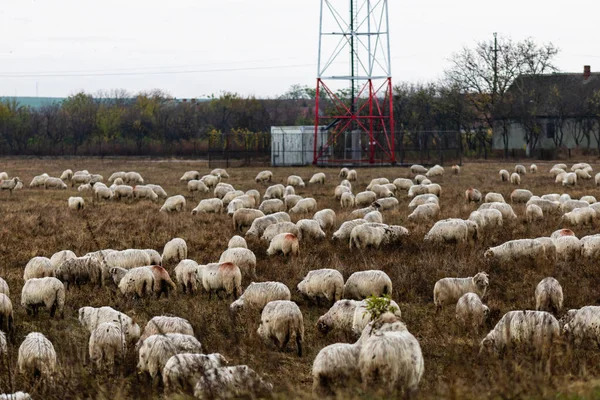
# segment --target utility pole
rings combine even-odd
[[[497,91],[498,79],[498,68],[497,64],[498,58],[497,37],[497,32],[493,33],[494,39],[494,46],[493,50],[494,54],[493,63],[493,79],[492,100],[492,105],[496,104],[495,103],[495,99]]]

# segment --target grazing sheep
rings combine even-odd
[[[194,397],[200,399],[230,399],[247,397],[252,398],[258,398],[269,397],[273,389],[273,385],[265,381],[253,370],[246,365],[240,365],[231,367],[224,367],[209,369],[205,373],[200,375],[194,389]]]
[[[235,192],[235,188],[230,184],[224,183],[221,182],[216,185],[213,192],[215,197],[221,199],[228,193],[233,192]]]
[[[577,208],[570,212],[563,214],[562,221],[573,226],[592,226],[597,214],[593,209],[589,207],[583,208]]]
[[[273,174],[271,173],[273,172],[266,170],[268,171],[262,171],[258,173],[255,179],[256,184],[257,183],[260,183],[271,182]]]
[[[575,236],[575,234],[572,230],[568,229],[561,229],[554,231],[550,236],[551,239],[555,239],[564,236]]]
[[[448,219],[437,221],[424,237],[425,242],[440,243],[465,243],[477,239],[477,225],[473,221],[450,218]]]
[[[442,176],[444,173],[444,169],[440,165],[436,165],[432,167],[425,173],[426,177]]]
[[[226,170],[221,168],[216,168],[211,171],[210,174],[216,176],[227,179],[230,177]]]
[[[478,294],[469,292],[462,295],[458,300],[456,306],[456,317],[457,321],[462,328],[467,331],[471,330],[478,333],[480,328],[482,327],[489,313],[489,308],[483,304]]]
[[[502,194],[492,192],[488,192],[490,193],[487,193],[484,199],[485,204],[486,203],[490,203],[495,202],[505,203],[505,201],[502,195]]]
[[[29,187],[32,188],[43,187],[46,180],[49,176],[49,175],[45,173],[41,175],[39,175],[34,177],[30,183]],[[83,182],[85,183],[89,183],[89,179],[88,182]]]
[[[364,220],[364,216],[373,211],[377,211],[378,209],[378,205],[380,205],[376,202],[375,202],[370,205],[370,206],[360,209],[355,210],[350,213],[351,218],[363,218]]]
[[[363,217],[367,222],[372,223],[383,223],[383,217],[381,213],[377,210],[373,210],[364,215]]]
[[[314,174],[309,181],[309,184],[325,184],[326,176],[323,172],[319,172]]]
[[[548,237],[539,237],[535,239],[542,243],[542,244],[544,248],[544,253],[545,257],[549,262],[554,263],[556,260],[556,247],[554,243],[554,240]]]
[[[514,172],[520,175],[525,175],[526,173],[526,169],[523,165],[519,164],[514,166]]]
[[[555,214],[559,212],[561,204],[559,202],[541,198],[536,198],[535,196],[529,199],[525,206],[534,205],[538,207],[545,213],[551,214]]]
[[[537,165],[533,164],[531,164],[530,167],[530,173],[534,174],[537,173],[538,169]]]
[[[273,238],[270,242],[269,246],[267,250],[267,255],[271,256],[276,254],[281,253],[285,256],[289,255],[296,256],[299,254],[299,242],[297,236],[291,233],[281,233],[273,237]]]
[[[354,299],[361,300],[372,295],[380,297],[382,294],[392,295],[392,283],[390,278],[385,272],[377,270],[368,270],[353,273],[345,283],[343,293],[343,298],[348,299]]]
[[[202,275],[204,267],[193,260],[187,259],[180,261],[174,270],[177,282],[183,293],[188,292],[192,294],[198,290],[198,285],[202,286]]]
[[[577,177],[577,179],[586,179],[584,180],[590,179],[592,178],[590,174],[585,170],[581,169],[578,169],[574,171]]]
[[[334,196],[336,200],[340,200],[342,195],[345,193],[349,193],[352,194],[352,189],[346,186],[342,185],[337,185],[334,191]]]
[[[132,171],[133,172],[127,172],[123,178],[122,176],[122,178],[126,184],[140,185],[144,184],[144,180],[140,174]]]
[[[565,186],[575,186],[577,183],[577,174],[572,172],[570,173],[568,173],[564,174],[562,181],[562,185]]]
[[[265,305],[272,301],[281,300],[291,300],[291,294],[289,289],[285,284],[278,282],[262,282],[258,283],[252,282],[246,289],[242,295],[230,305],[230,310],[235,313],[243,309],[250,309],[257,310],[261,313],[265,306]]]
[[[360,207],[369,205],[377,200],[377,195],[373,192],[368,190],[358,193],[355,197],[355,205]]]
[[[180,179],[180,181],[184,182],[188,182],[192,180],[198,180],[200,177],[200,173],[197,171],[186,171]]]
[[[50,377],[56,372],[57,366],[57,356],[53,344],[42,333],[36,332],[30,332],[21,344],[18,351],[18,367],[21,374],[32,376],[40,376],[45,379]]]
[[[528,260],[535,265],[538,265],[543,259],[545,255],[544,246],[541,242],[535,239],[518,239],[508,241],[498,246],[489,248],[484,254],[484,258],[496,260],[496,261],[501,263],[518,262],[522,263],[523,261]]]
[[[152,335],[160,335],[176,333],[186,335],[194,336],[194,331],[192,326],[189,321],[183,318],[171,316],[155,316],[147,323],[136,345],[137,348],[139,349],[145,340]]]
[[[595,197],[590,195],[585,195],[587,196],[582,196],[580,199],[580,201],[584,201],[590,204],[590,205],[596,203],[597,201]]]
[[[287,185],[297,187],[304,188],[305,186],[304,182],[303,182],[302,178],[296,175],[292,175],[287,178]]]
[[[474,202],[480,202],[482,197],[481,193],[478,189],[470,188],[465,191],[465,199],[467,203]]]
[[[509,173],[508,171],[503,169],[499,171],[499,175],[501,179],[501,181],[509,181]]]
[[[138,298],[142,298],[152,293],[154,286],[154,276],[151,270],[145,266],[141,267],[137,267],[127,270],[122,269],[118,267],[114,267],[110,268],[110,272],[119,289],[123,295],[132,295]]]
[[[510,198],[512,203],[527,203],[527,202],[533,195],[530,190],[522,189],[516,189],[511,192]]]
[[[36,278],[51,277],[55,276],[55,270],[52,266],[50,259],[43,257],[37,257],[31,258],[26,265],[24,270],[23,279],[25,281],[32,278]]]
[[[313,198],[305,198],[301,200],[292,208],[289,211],[290,214],[302,214],[311,213],[315,211],[317,207],[317,203],[315,199]]]
[[[240,268],[240,269],[244,275],[256,276],[256,257],[252,251],[246,248],[235,248],[226,250],[220,255],[219,263],[232,263]],[[272,225],[270,228],[275,225]]]
[[[529,204],[526,208],[526,214],[527,222],[530,223],[536,222],[538,221],[542,221],[544,218],[542,209],[537,205],[535,204]]]
[[[356,181],[357,179],[357,171],[353,169],[348,172],[347,179],[349,181]]]
[[[181,195],[176,195],[170,197],[166,199],[164,204],[160,209],[161,212],[180,212],[184,210],[186,205],[186,199]]]
[[[270,199],[283,199],[284,197],[285,187],[281,184],[277,184],[268,187],[265,192],[263,199],[267,200]]]
[[[426,180],[428,180],[426,176],[424,175],[416,175],[414,178],[415,182],[420,185]]]
[[[240,268],[236,265],[230,262],[225,263],[213,263],[206,265],[203,271],[202,278],[202,283],[205,291],[209,292],[209,299],[211,299],[213,291],[220,298],[219,292],[224,291],[226,295],[231,295],[235,300],[242,292],[241,284],[242,276]]]
[[[196,191],[197,192],[202,193],[207,193],[209,192],[209,188],[207,187],[203,181],[195,179],[194,179],[187,182],[187,187],[188,191],[194,195]]]
[[[52,255],[50,259],[50,261],[51,265],[54,270],[63,262],[69,259],[77,257],[75,253],[70,250],[62,250]]]
[[[176,390],[193,389],[197,382],[200,376],[204,375],[207,371],[225,366],[228,362],[220,353],[207,354],[181,353],[183,354],[176,354],[169,358],[162,371],[162,377],[165,388],[165,392],[171,392]]]
[[[3,190],[9,190],[9,194],[12,195],[13,190],[17,190],[18,185],[23,183],[22,182],[19,177],[15,177],[9,180],[8,179],[4,180],[0,180],[0,191]]]
[[[295,188],[292,186],[289,185],[285,187],[284,194],[284,198],[291,195],[295,195]]]
[[[510,182],[515,185],[520,185],[520,180],[521,182],[520,176],[519,174],[515,172],[516,173],[512,173],[510,177]]]
[[[578,258],[581,254],[581,245],[580,241],[577,237],[573,236],[563,236],[553,239],[556,249],[556,254],[557,258],[563,260],[568,261],[572,261]]]
[[[413,212],[408,216],[408,221],[418,224],[422,224],[427,223],[433,220],[437,219],[440,213],[440,208],[438,204],[434,203],[428,203],[417,206]]]
[[[354,195],[350,192],[349,191],[342,194],[340,198],[340,204],[341,208],[351,208],[355,206],[355,199]]]
[[[161,258],[162,264],[166,266],[178,264],[182,259],[187,259],[188,250],[187,245],[184,239],[180,238],[174,238],[165,244]]]
[[[301,219],[296,223],[297,231],[297,236],[299,240],[303,240],[307,239],[318,240],[325,239],[326,235],[324,231],[321,228],[318,222],[312,219]]]
[[[4,293],[0,293],[0,329],[4,329],[8,332],[11,332],[13,327],[13,308],[12,303],[8,295]],[[0,342],[0,354],[2,354],[2,347]]]
[[[370,190],[375,193],[375,194],[377,198],[382,198],[393,197],[394,193],[388,189],[385,185],[376,184],[372,186]]]
[[[73,175],[73,171],[69,169],[65,170],[64,170],[60,177],[61,180],[66,181],[70,180],[71,179]],[[2,179],[1,176],[0,179]]]
[[[549,172],[549,174],[556,178],[560,175],[562,175],[566,174],[566,170],[565,169],[553,167]]]
[[[261,239],[269,242],[277,235],[281,233],[291,233],[298,236],[298,229],[295,223],[284,221],[286,222],[279,222],[270,225],[265,229]]]
[[[68,209],[76,211],[84,209],[85,203],[83,198],[81,197],[69,197],[68,200]]]
[[[312,219],[318,222],[321,228],[325,231],[334,228],[336,224],[336,212],[331,209],[325,209],[318,211],[314,214]]]
[[[479,206],[478,211],[489,209],[495,209],[499,211],[502,215],[503,220],[516,220],[517,217],[512,208],[509,204],[505,203],[497,202],[493,202],[491,203],[484,203]]]
[[[102,186],[95,185],[93,190],[94,192],[94,197],[97,201],[104,200],[110,200],[114,197],[114,193],[112,189]]]
[[[153,190],[160,199],[166,199],[168,196],[166,192],[164,190],[160,185],[152,184],[147,184],[146,186]]]
[[[119,185],[114,188],[113,193],[113,197],[115,200],[119,200],[124,198],[127,199],[133,200],[133,188],[132,186],[124,185]]]
[[[256,218],[252,221],[250,229],[246,233],[246,237],[253,236],[257,237],[261,237],[265,230],[269,225],[274,224],[278,222],[290,221],[289,215],[285,213],[274,213],[274,214],[263,216]]]
[[[347,177],[349,170],[348,168],[344,167],[340,170],[339,177],[342,178],[347,178]]]
[[[434,287],[434,304],[436,305],[438,312],[444,305],[456,304],[459,299],[466,293],[472,292],[483,298],[489,285],[489,279],[487,273],[483,272],[479,272],[475,276],[466,278],[444,278],[437,281]]]
[[[406,228],[399,226],[389,226],[384,224],[372,223],[360,225],[353,229],[350,236],[349,245],[350,249],[355,248],[359,249],[369,247],[379,248],[382,244],[386,245],[399,243],[403,237],[408,235],[409,233]]]
[[[56,189],[65,190],[67,189],[67,185],[59,178],[52,177],[48,177],[44,182],[44,189]]]
[[[139,354],[137,368],[141,371],[147,371],[153,380],[156,376],[161,374],[168,360],[173,356],[179,353],[202,353],[202,345],[194,336],[176,333],[161,334],[151,335],[144,340],[139,349]]]
[[[235,235],[229,240],[228,245],[228,249],[239,248],[246,248],[247,250],[247,245],[246,241],[243,237],[236,235]]]
[[[74,185],[89,184],[87,183],[92,184],[92,175],[86,172],[81,172],[81,174],[78,170],[77,173],[76,171],[71,179],[71,184],[73,188]]]
[[[263,212],[259,210],[243,208],[242,209],[236,210],[233,214],[233,220],[234,230],[242,232],[244,228],[252,226],[254,221],[257,219],[265,216]]]
[[[560,284],[554,277],[548,277],[540,281],[535,290],[536,308],[537,311],[545,311],[550,312],[556,315],[562,310],[563,302],[563,292]]]
[[[9,287],[7,283],[4,279],[0,277],[0,293],[2,293],[8,296],[10,295]]]
[[[352,332],[355,337],[360,338],[363,331],[368,324],[372,321],[371,318],[372,318],[371,314],[368,310],[368,304],[366,300],[362,300],[357,306],[354,312],[352,324]],[[388,311],[391,315],[392,314],[399,319],[401,318],[401,311],[399,305],[395,301],[390,300]]]
[[[437,196],[433,194],[422,194],[415,196],[411,201],[408,206],[409,210],[414,211],[414,209],[420,205],[431,203],[434,203],[439,205],[439,200]],[[381,205],[381,202],[386,199],[381,199],[376,202]]]
[[[578,347],[584,345],[591,345],[592,349],[596,349],[600,340],[600,306],[585,306],[579,309],[569,310],[565,317],[560,321],[565,323],[563,327],[563,331],[569,343]]]
[[[215,198],[211,198],[209,199],[205,199],[201,200],[197,206],[191,211],[192,215],[203,213],[221,213],[223,209],[223,204],[221,199]]]
[[[106,322],[101,324],[91,333],[88,346],[90,360],[96,364],[97,368],[100,368],[104,365],[111,367],[114,365],[115,357],[121,359],[125,355],[127,347],[127,343],[125,335],[118,323],[112,322]]]
[[[404,178],[398,178],[393,181],[393,184],[396,186],[397,190],[409,190],[412,185],[413,187],[413,183],[412,180]]]
[[[418,164],[415,164],[410,167],[410,171],[414,174],[423,174],[427,172],[428,170],[424,167],[423,166]]]
[[[157,202],[159,197],[158,196],[152,189],[146,186],[142,185],[136,185],[133,189],[133,194],[135,199],[147,199],[154,202]]]
[[[332,240],[338,240],[343,242],[347,242],[350,238],[351,233],[354,227],[368,222],[363,219],[353,219],[355,220],[345,221],[338,229],[338,230],[333,233]]]
[[[303,199],[303,197],[298,195],[293,194],[291,195],[287,195],[284,200],[285,208],[285,210],[289,210],[295,206],[299,201]]]
[[[84,256],[79,258],[71,258],[64,261],[56,268],[55,276],[65,284],[68,291],[70,283],[76,284],[78,288],[83,284],[88,283],[101,287],[104,281],[102,263],[95,257]]]
[[[351,300],[346,299],[336,301],[331,307],[328,312],[320,317],[317,322],[317,328],[321,333],[326,334],[331,331],[339,332],[348,338],[353,338],[354,336],[352,329],[355,311],[362,303],[361,301]]]
[[[344,386],[349,382],[360,380],[360,371],[358,367],[358,358],[361,347],[355,344],[337,343],[327,346],[320,350],[313,362],[312,370],[313,382],[313,391],[325,394],[331,394],[333,385]]]
[[[278,212],[286,211],[286,209],[285,205],[283,201],[279,199],[266,199],[268,200],[263,200],[263,202],[259,205],[258,209],[264,213],[266,215],[272,214]]]
[[[96,308],[87,306],[79,309],[78,312],[78,320],[91,334],[97,327],[103,323],[109,322],[116,323],[125,335],[129,344],[135,343],[140,338],[140,327],[127,315],[107,306]]]
[[[136,267],[151,265],[151,257],[147,251],[139,249],[127,249],[120,251],[113,251],[106,255],[103,260],[107,267],[118,267],[128,269]]]
[[[578,208],[585,208],[589,207],[589,203],[585,201],[569,199],[563,199],[565,200],[561,202],[560,208],[560,212],[564,214],[572,211]]]
[[[297,286],[297,290],[304,296],[314,302],[320,303],[321,299],[324,299],[328,302],[334,303],[342,298],[344,282],[342,274],[338,271],[334,269],[319,269],[310,271]]]
[[[275,300],[266,304],[261,313],[261,321],[256,333],[265,341],[270,341],[281,351],[285,350],[290,339],[295,336],[298,357],[302,357],[302,344],[304,336],[304,327],[302,314],[296,303],[288,300]]]

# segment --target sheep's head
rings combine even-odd
[[[306,278],[299,282],[297,286],[297,291],[300,293],[305,293],[306,279]]]
[[[488,318],[490,313],[489,307],[485,305],[483,307],[483,313],[485,318]]]
[[[473,279],[474,282],[478,288],[485,288],[489,285],[489,281],[488,274],[484,272],[480,272],[474,276]]]
[[[326,334],[333,329],[332,328],[330,321],[330,319],[327,315],[327,314],[320,317],[317,322],[317,327],[319,331],[323,334]]]
[[[243,298],[240,297],[240,298],[233,302],[230,306],[230,312],[234,314],[238,313],[241,309],[242,310],[244,303]]]
[[[495,336],[494,331],[491,331],[482,341],[480,345],[480,349],[479,353],[480,355],[489,354],[493,353],[495,349]]]
[[[494,257],[494,253],[492,249],[491,248],[487,250],[484,254],[484,258],[486,259],[490,259]]]

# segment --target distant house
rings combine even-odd
[[[494,111],[493,150],[525,150],[528,154],[540,149],[569,148],[599,148],[600,130],[600,73],[592,73],[590,66],[584,66],[584,73],[557,73],[538,75],[520,75],[507,91],[505,104],[498,105]]]

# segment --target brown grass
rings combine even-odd
[[[516,309],[533,309],[535,285],[545,276],[555,276],[564,288],[566,309],[597,304],[600,297],[597,262],[556,263],[535,270],[519,265],[487,265],[483,259],[483,250],[511,239],[544,236],[562,227],[558,219],[549,217],[543,222],[531,226],[524,223],[524,206],[515,205],[518,221],[490,234],[473,247],[459,246],[426,247],[421,239],[430,226],[413,226],[407,222],[407,193],[399,193],[400,209],[383,214],[386,223],[408,226],[412,234],[402,246],[348,253],[347,245],[330,241],[302,242],[298,258],[266,257],[267,244],[256,241],[248,242],[258,259],[257,274],[259,280],[277,280],[289,286],[303,313],[306,331],[304,357],[298,358],[294,351],[278,352],[266,346],[256,336],[259,314],[246,314],[233,321],[227,312],[231,299],[209,301],[206,294],[192,297],[177,293],[166,299],[126,300],[112,288],[94,289],[88,286],[68,290],[64,319],[53,319],[43,310],[37,318],[27,316],[20,304],[23,268],[33,256],[50,256],[59,250],[70,249],[79,255],[100,249],[153,248],[161,252],[165,243],[175,237],[184,238],[188,245],[189,257],[203,264],[216,261],[234,232],[228,215],[204,215],[192,217],[190,213],[201,197],[190,198],[179,178],[186,170],[195,169],[208,173],[206,165],[192,161],[160,162],[139,160],[59,159],[35,160],[5,159],[0,162],[0,170],[22,178],[27,187],[33,176],[44,172],[57,177],[66,168],[88,170],[108,178],[113,171],[139,171],[147,182],[161,184],[170,195],[183,194],[189,199],[185,213],[166,215],[157,211],[161,205],[143,201],[131,204],[108,202],[95,204],[88,197],[84,212],[68,212],[67,198],[77,193],[75,189],[56,191],[25,189],[10,196],[6,192],[0,193],[0,275],[8,281],[15,310],[15,331],[11,337],[8,365],[0,368],[0,392],[27,391],[37,398],[53,399],[76,398],[159,398],[163,388],[151,385],[146,377],[136,373],[136,355],[130,355],[114,376],[94,371],[87,354],[89,333],[76,321],[78,307],[109,305],[132,316],[142,326],[155,315],[172,314],[188,319],[194,327],[197,336],[208,352],[220,352],[234,364],[248,364],[274,384],[278,398],[311,398],[311,363],[321,348],[338,340],[333,334],[324,337],[316,330],[316,321],[328,308],[306,304],[295,291],[296,285],[310,269],[337,268],[346,278],[355,271],[377,268],[389,273],[394,285],[393,299],[399,303],[407,326],[420,342],[425,357],[425,373],[420,385],[419,398],[545,398],[570,393],[593,396],[591,388],[599,383],[591,378],[600,374],[598,349],[567,355],[562,345],[557,347],[551,378],[538,373],[533,359],[519,355],[507,356],[500,360],[478,358],[478,344],[486,332],[473,336],[459,331],[454,320],[454,308],[448,307],[437,316],[432,301],[433,284],[439,279],[448,276],[467,277],[485,269],[490,275],[490,287],[485,301],[493,311],[495,323],[504,312]],[[464,204],[464,191],[472,186],[484,193],[497,190],[508,199],[513,186],[499,182],[497,171],[501,168],[513,169],[511,164],[466,164],[458,176],[448,175],[433,180],[442,185],[441,218],[456,217],[466,218],[477,206]],[[32,331],[41,331],[53,342],[58,354],[61,371],[56,384],[42,385],[18,374],[16,366],[17,350],[25,335]],[[521,186],[538,194],[568,192],[574,197],[598,193],[592,179],[572,189],[559,188],[547,173],[551,164],[538,164],[540,173],[523,177]],[[338,214],[338,225],[350,217],[333,198],[338,169],[325,170],[329,180],[325,186],[310,186],[296,193],[316,198],[319,208],[333,208]],[[359,169],[359,181],[352,184],[355,192],[362,191],[373,177],[409,177],[409,171],[403,168]],[[253,180],[259,168],[230,169],[228,182],[244,190],[257,187]],[[315,168],[276,168],[274,181],[284,183],[289,174],[300,174],[307,183]],[[350,389],[340,397],[371,398],[356,385],[349,385]],[[580,375],[576,360],[587,363],[587,375]],[[574,230],[579,237],[598,231],[594,228]]]

